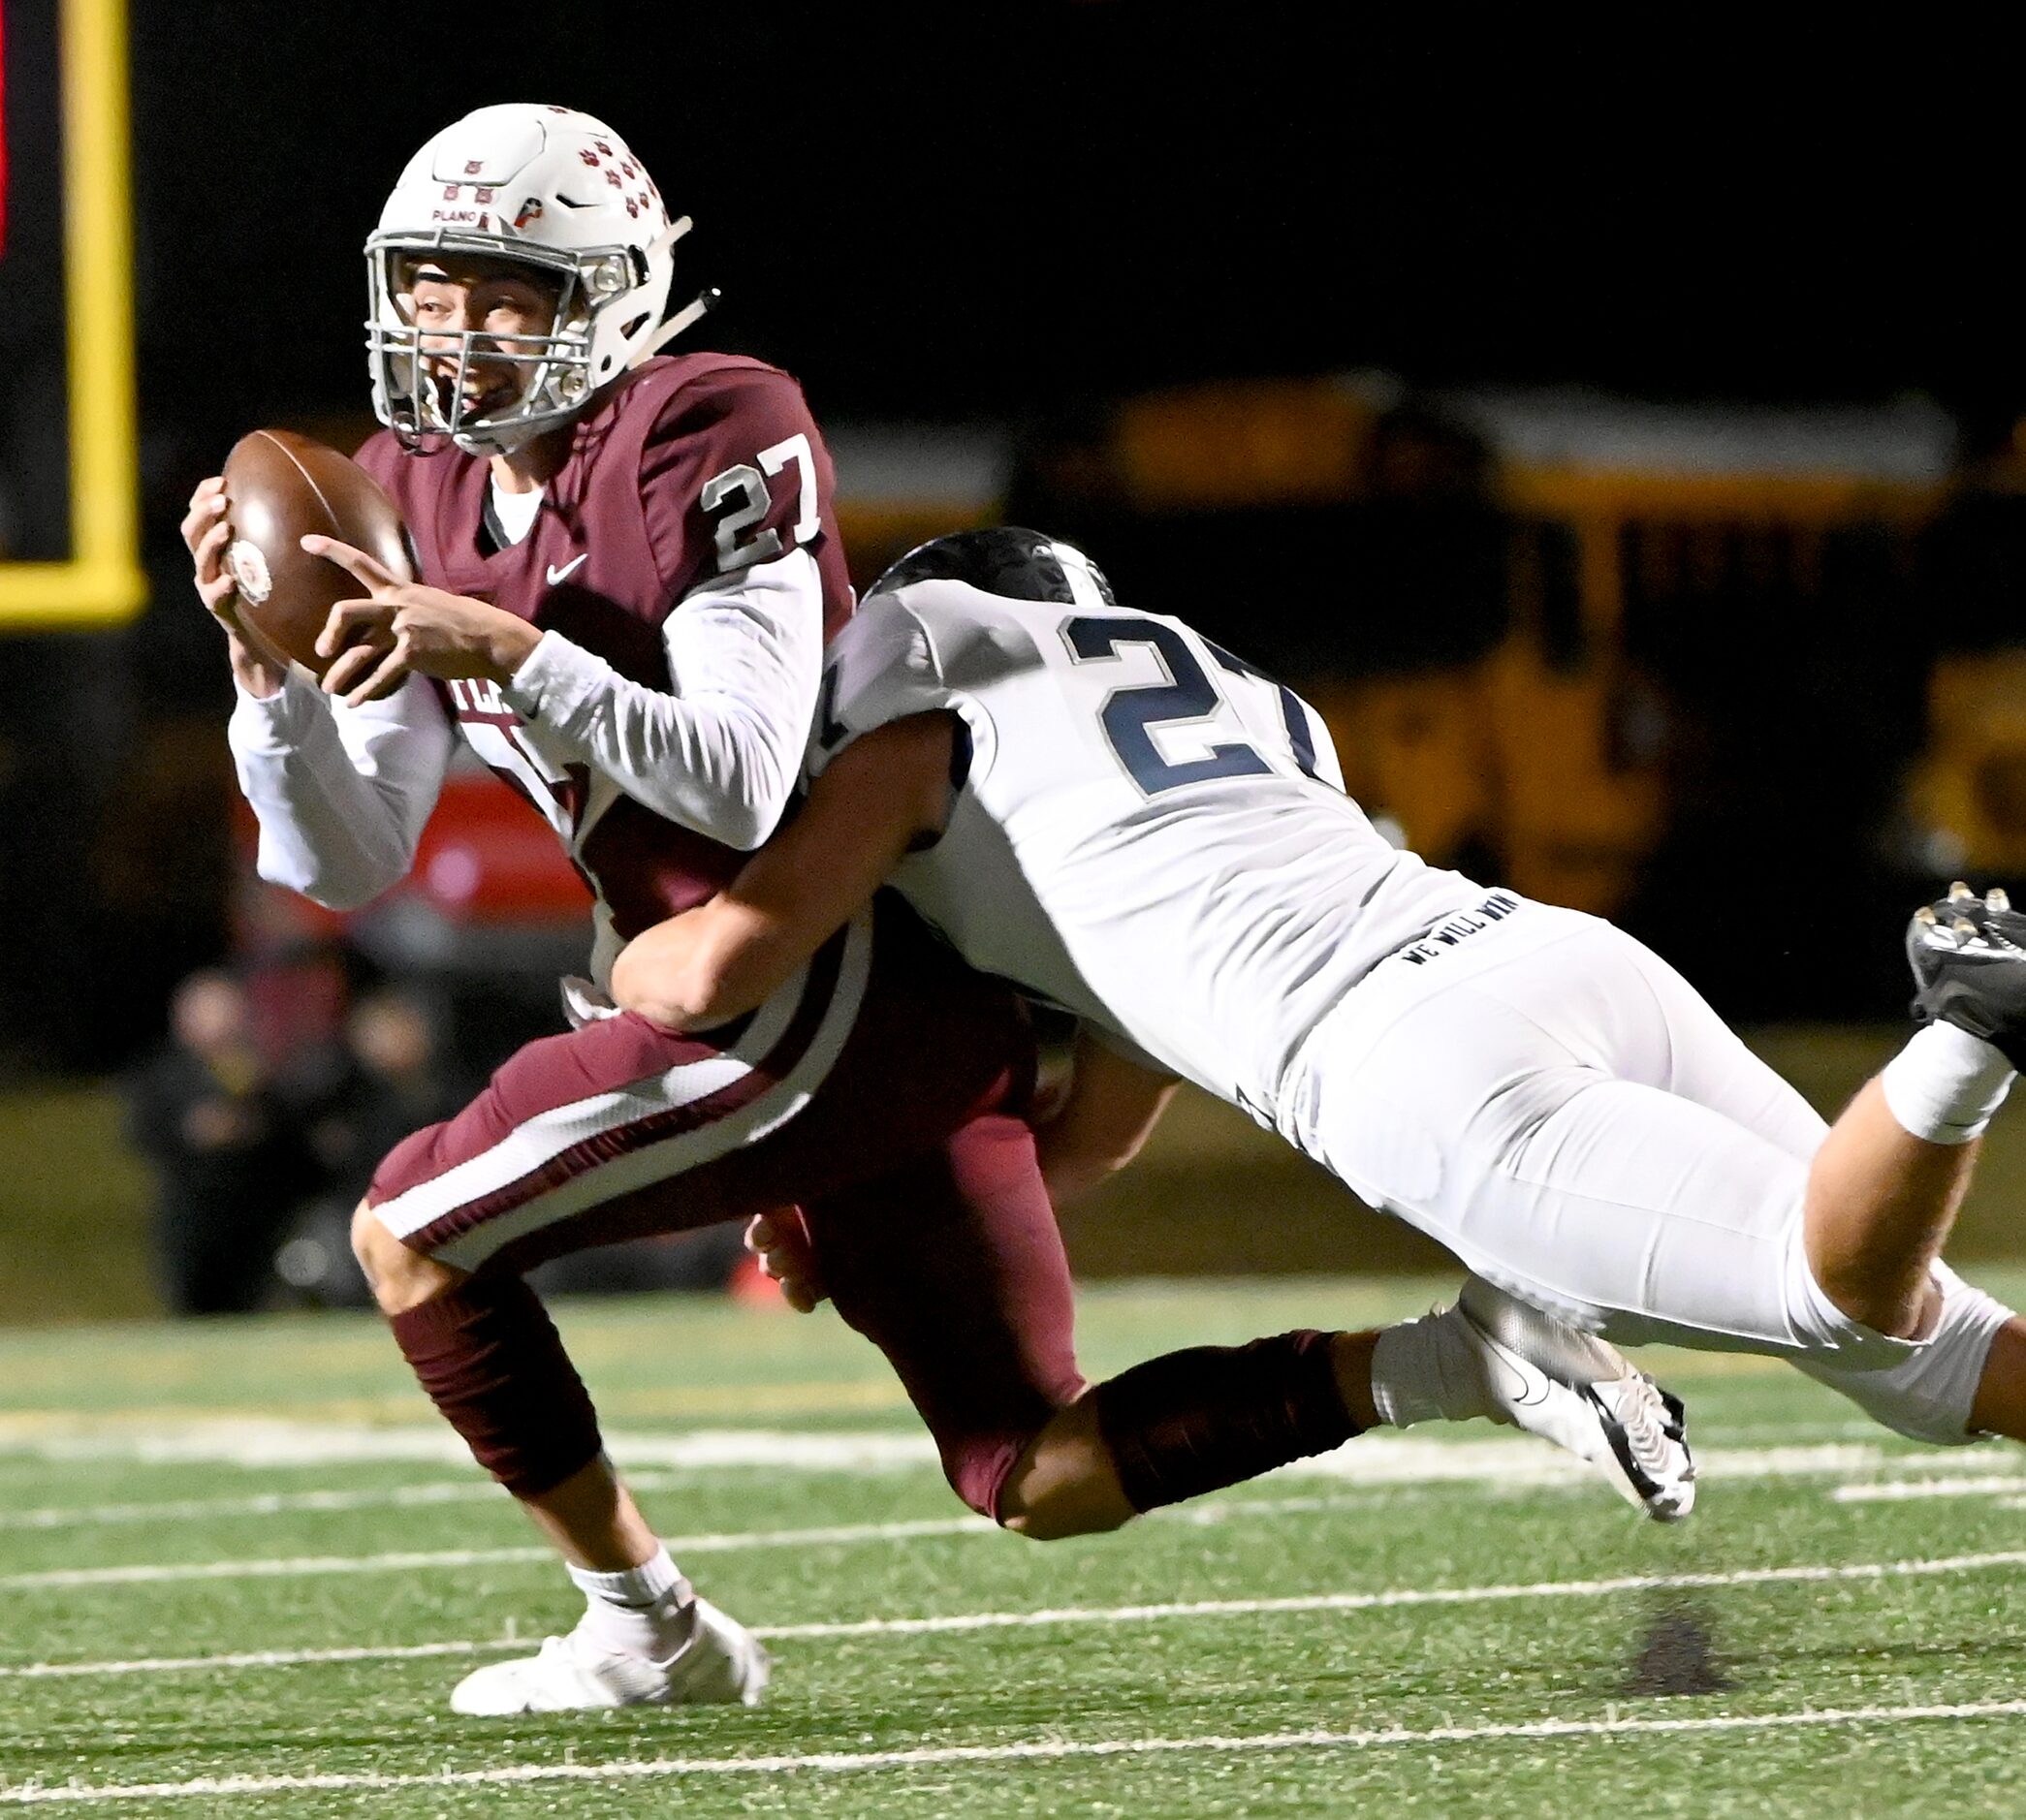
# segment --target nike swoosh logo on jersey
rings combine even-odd
[[[559,568],[551,564],[547,570],[547,581],[552,586],[561,584],[579,566],[587,561],[587,551],[578,555],[569,562]]]

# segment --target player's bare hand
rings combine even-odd
[[[399,608],[395,597],[407,582],[365,552],[334,539],[311,535],[301,540],[304,550],[338,564],[367,592],[366,598],[334,605],[317,641],[318,654],[331,659],[321,683],[326,694],[340,695],[353,706],[394,693],[411,673],[406,651],[393,623]]]
[[[779,1284],[786,1304],[800,1312],[809,1313],[827,1298],[815,1271],[813,1252],[801,1215],[798,1209],[787,1209],[780,1213],[756,1215],[748,1224],[744,1238],[746,1248],[757,1259],[762,1273]]]
[[[230,608],[235,584],[224,567],[224,556],[232,538],[222,477],[211,477],[200,483],[192,496],[188,510],[178,529],[193,558],[197,590],[204,605],[231,630],[237,631],[237,620]]]
[[[340,565],[368,592],[365,599],[335,604],[318,640],[319,653],[332,660],[323,678],[323,689],[355,705],[392,693],[411,674],[507,681],[531,652],[542,635],[524,621],[489,604],[396,577],[367,553],[333,539],[311,535],[302,540],[303,549]]]
[[[201,482],[193,492],[184,518],[179,524],[179,532],[186,546],[194,555],[208,531],[224,517],[226,505],[222,476],[211,476]]]
[[[222,476],[203,480],[195,490],[178,530],[192,555],[197,593],[204,606],[229,635],[232,665],[242,685],[256,696],[269,696],[283,685],[288,661],[251,632],[237,613],[236,585],[224,560],[233,538]]]

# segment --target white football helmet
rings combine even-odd
[[[716,296],[712,292],[663,326],[673,270],[672,247],[691,224],[686,216],[672,224],[653,180],[617,137],[592,116],[560,107],[511,103],[480,109],[431,138],[404,169],[365,247],[369,280],[368,352],[375,415],[408,443],[439,434],[473,455],[508,453],[578,414],[599,389],[694,322]],[[452,253],[508,260],[537,269],[559,289],[551,333],[515,340],[512,354],[482,332],[429,333],[427,354],[405,303],[416,269],[431,256]],[[464,381],[478,363],[510,365],[522,382],[510,403],[472,405]]]

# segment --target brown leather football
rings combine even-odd
[[[364,597],[365,589],[337,564],[302,551],[300,539],[312,533],[333,537],[368,553],[404,580],[411,575],[399,513],[377,483],[349,457],[313,439],[286,429],[257,429],[238,440],[228,456],[223,473],[232,538],[224,562],[236,584],[238,612],[256,633],[320,676],[330,663],[314,647],[333,603]]]

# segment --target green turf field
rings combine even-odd
[[[1038,1548],[968,1521],[946,1492],[881,1363],[835,1322],[667,1300],[562,1311],[619,1454],[700,1587],[773,1638],[777,1679],[766,1707],[487,1723],[452,1717],[443,1695],[473,1661],[572,1620],[574,1597],[506,1500],[462,1464],[374,1324],[305,1316],[208,1328],[79,1327],[0,1338],[0,1804],[180,1814],[1922,1814],[2016,1813],[2026,1806],[2026,1453],[1921,1450],[1891,1440],[1795,1373],[1753,1360],[1659,1354],[1651,1361],[1689,1396],[1704,1467],[1701,1509],[1683,1528],[1653,1528],[1537,1444],[1483,1426],[1358,1440],[1333,1459],[1104,1538]],[[1102,1288],[1088,1299],[1083,1350],[1097,1372],[1187,1339],[1236,1339],[1293,1324],[1364,1322],[1425,1305],[1432,1284],[1303,1281]]]

